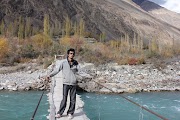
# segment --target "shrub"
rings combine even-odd
[[[23,45],[21,48],[21,57],[28,58],[35,58],[37,55],[37,53],[36,53],[32,44],[26,44],[28,45]]]
[[[47,54],[51,54],[49,53],[51,46],[52,48],[52,42],[51,38],[47,35],[43,34],[38,34],[32,37],[33,41],[33,44],[32,44],[34,48],[35,51],[41,53],[42,55]]]
[[[94,63],[96,65],[104,64],[108,62],[109,62],[109,58],[108,58],[101,53],[100,51],[95,51],[97,50],[94,51],[87,48],[84,48],[83,50],[82,48],[79,54],[81,56],[81,60],[87,62]]]
[[[83,38],[78,36],[74,36],[70,37],[65,37],[60,39],[60,45],[63,46],[65,52],[68,48],[71,48],[69,47],[75,48],[76,52],[78,53],[83,46],[84,46],[85,42]]]
[[[136,58],[129,58],[128,63],[130,65],[137,65],[138,61]]]

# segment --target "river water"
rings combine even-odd
[[[85,102],[85,106],[84,110],[89,118],[92,120],[159,120],[161,119],[157,117],[135,105],[126,100],[118,95],[103,95],[101,94],[87,93],[84,92],[79,94],[81,95],[83,101]],[[170,120],[180,120],[180,92],[155,92],[151,93],[145,93],[127,94],[123,94],[123,95],[132,100],[155,112],[164,117],[169,119]]]
[[[82,99],[85,103],[84,110],[89,118],[92,120],[160,120],[159,118],[146,111],[127,101],[123,98],[116,94],[117,95],[107,95],[91,93],[81,92],[80,94]],[[32,116],[42,92],[42,91],[15,92],[7,92],[4,91],[0,92],[0,120],[30,120],[31,116]],[[180,92],[155,92],[151,93],[146,93],[126,94],[122,94],[125,96],[130,99],[159,114],[170,120],[180,120]],[[35,120],[47,120],[46,116],[48,115],[49,103],[48,103],[46,94],[44,94],[35,118]]]
[[[39,100],[42,93],[42,91],[37,91],[19,92],[7,92],[3,91],[1,92],[0,93],[0,120],[30,120],[37,105]],[[38,109],[34,120],[47,120],[46,116],[48,115],[49,103],[47,100],[47,97],[44,93],[44,95]]]

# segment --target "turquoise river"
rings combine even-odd
[[[85,102],[84,111],[91,120],[160,120],[159,118],[146,111],[127,101],[123,98],[116,94],[112,95],[91,93],[82,92],[78,92],[81,96],[82,100]],[[30,120],[32,116],[42,92],[42,91],[15,92],[13,92],[1,91],[0,94],[0,120]],[[180,92],[154,92],[150,93],[145,93],[127,94],[123,94],[123,95],[132,100],[157,113],[170,120],[180,120]],[[47,100],[47,92],[43,97],[36,115],[34,120],[47,120],[46,116],[48,115],[49,104]]]

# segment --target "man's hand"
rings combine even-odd
[[[40,81],[41,80],[49,81],[50,80],[50,76],[42,76],[44,77],[40,77]]]

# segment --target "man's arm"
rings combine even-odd
[[[63,61],[58,61],[60,60],[56,61],[55,67],[54,68],[52,72],[48,75],[47,76],[48,79],[51,77],[55,76],[58,72],[62,70],[63,66]]]

